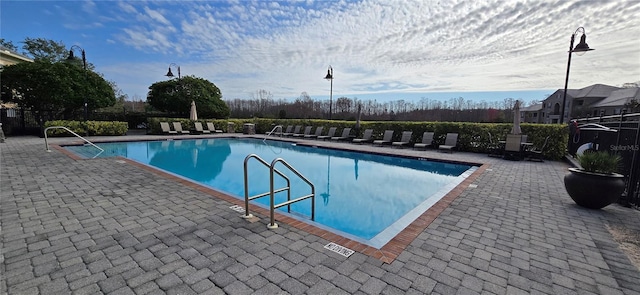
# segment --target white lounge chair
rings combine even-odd
[[[194,122],[194,127],[196,131],[197,132],[203,134],[208,134],[212,132],[209,130],[203,129],[203,126],[201,122]]]
[[[173,130],[171,130],[170,125],[169,126],[168,122],[160,122],[161,130],[162,128],[163,133],[168,134],[177,134],[177,131]]]
[[[210,132],[217,133],[222,133],[223,131],[224,130],[216,129],[215,127],[213,123],[214,122],[207,122],[207,127]]]
[[[180,122],[173,122],[174,130],[179,134],[188,134],[191,133],[187,130],[183,130]]]

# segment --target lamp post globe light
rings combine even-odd
[[[81,52],[81,56],[82,60],[85,79],[85,81],[88,81],[87,70],[87,66],[85,50],[77,45],[73,45],[70,49],[68,58],[67,59],[68,62],[72,62],[75,61],[74,50],[74,49],[82,51]],[[88,110],[87,95],[85,92],[84,97],[84,102],[83,106],[84,118],[86,128],[85,132],[86,134],[84,135],[88,135],[88,126],[86,126],[86,121],[87,123],[88,117]]]
[[[167,74],[164,76],[170,77],[174,77],[174,75],[171,70],[172,65],[173,66],[177,68],[178,74],[178,79],[182,78],[181,77],[180,68],[180,66],[174,63],[171,63],[169,66],[169,68]]]
[[[595,50],[590,48],[586,42],[586,33],[584,27],[579,27],[571,36],[570,41],[570,45],[568,53],[568,58],[566,74],[564,89],[561,112],[559,123],[561,124],[564,123],[564,119],[566,103],[568,84],[572,53],[576,52],[575,53],[580,56],[588,51]],[[575,38],[578,33],[582,33],[580,43],[573,47]]]
[[[327,74],[324,79],[328,80],[331,82],[330,87],[330,96],[329,115],[329,120],[333,119],[332,118],[332,83],[334,78],[333,75],[333,69],[330,64],[328,70]]]

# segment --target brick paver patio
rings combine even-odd
[[[458,195],[390,264],[359,251],[347,258],[322,248],[331,241],[283,222],[276,231],[267,229],[268,217],[263,215],[255,222],[247,221],[229,207],[233,204],[196,186],[117,158],[77,160],[55,149],[46,153],[43,139],[35,137],[12,137],[0,145],[1,294],[403,294],[640,294],[640,270],[634,267],[607,230],[607,226],[622,226],[640,231],[640,211],[613,204],[600,211],[577,207],[565,192],[562,180],[568,165],[561,162],[513,162],[470,153],[445,153],[317,141],[318,145],[463,161],[486,164],[471,184],[460,188]],[[75,140],[55,138],[49,141],[56,144]],[[138,136],[144,139],[157,138],[152,136]]]

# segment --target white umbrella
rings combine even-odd
[[[196,121],[197,120],[198,120],[197,112],[195,103],[193,100],[191,104],[190,115],[190,120]]]
[[[517,100],[516,99],[513,111],[514,115],[514,119],[513,123],[514,123],[513,127],[511,131],[511,134],[521,134],[520,121],[520,102]]]

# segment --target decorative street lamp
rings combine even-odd
[[[170,77],[174,77],[174,75],[171,70],[171,66],[173,66],[177,68],[178,74],[178,79],[182,78],[181,77],[180,68],[180,66],[174,63],[171,63],[169,66],[169,68],[167,74],[164,76]]]
[[[67,59],[68,62],[72,62],[75,61],[74,51],[72,50],[76,49],[81,51],[81,54],[84,72],[85,77],[85,81],[87,81],[88,83],[87,68],[86,57],[85,50],[77,45],[73,45],[70,49],[68,58]],[[84,99],[84,104],[83,109],[84,113],[85,131],[85,135],[88,135],[88,127],[86,121],[87,123],[88,117],[88,112],[87,95],[85,90]]]
[[[330,93],[329,120],[333,119],[332,118],[332,83],[334,78],[333,75],[333,70],[331,66],[330,64],[327,74],[324,79],[329,80],[330,80],[331,84]]]
[[[570,70],[571,58],[573,52],[580,56],[584,54],[585,52],[590,51],[595,49],[590,48],[586,42],[586,33],[584,27],[579,27],[572,35],[570,41],[570,45],[568,55],[568,59],[563,97],[561,112],[560,121],[559,123],[562,124],[564,121],[565,109],[567,93],[569,74]],[[578,33],[582,34],[579,44],[574,47],[573,48],[575,37]]]

